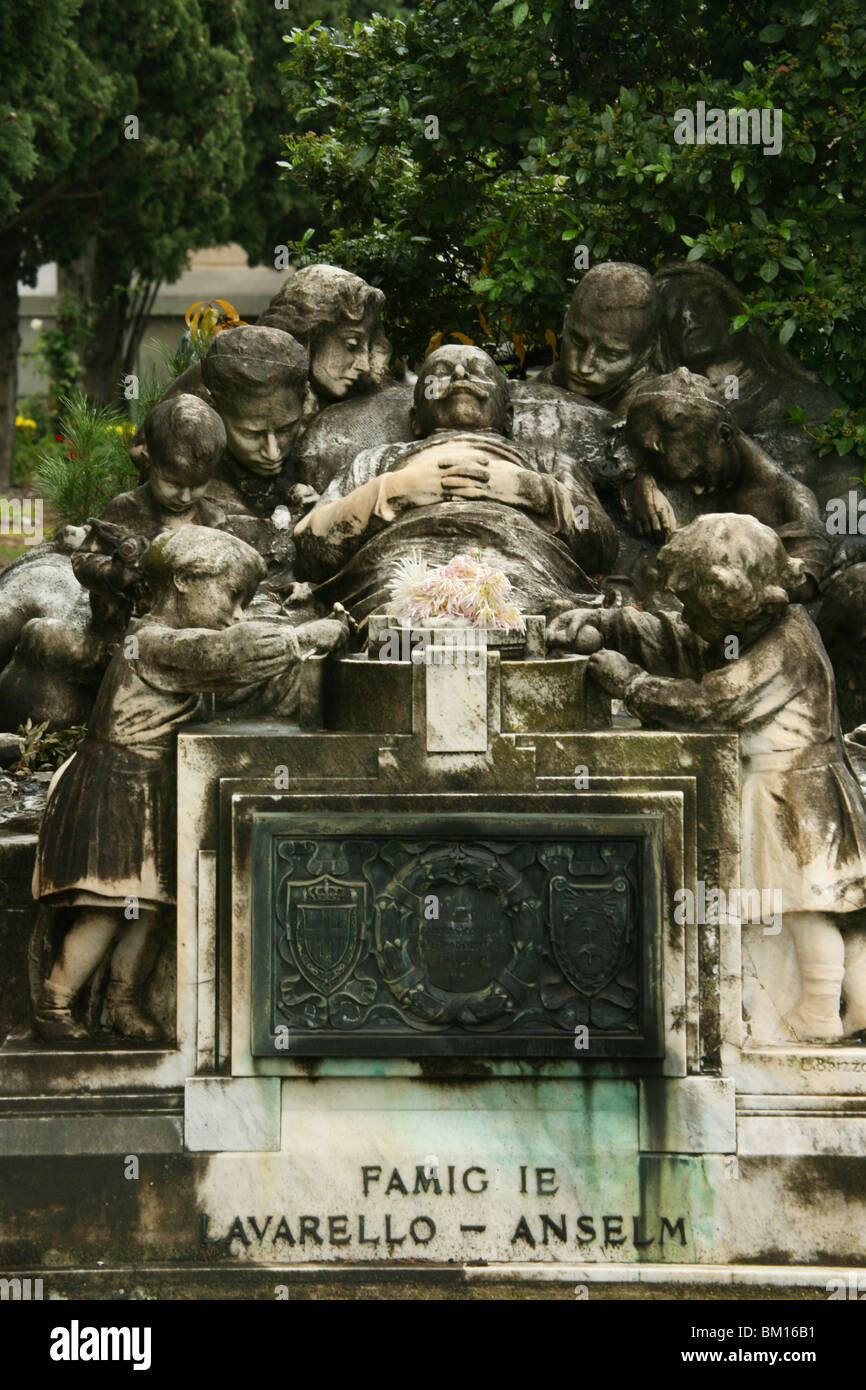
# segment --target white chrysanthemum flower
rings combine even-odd
[[[408,610],[418,585],[422,583],[427,574],[427,563],[421,551],[414,548],[409,555],[402,558],[393,565],[389,585],[389,594],[398,616],[408,616]]]
[[[428,572],[421,551],[413,551],[411,555],[395,564],[389,590],[398,616],[417,622],[429,622],[449,618],[460,624],[468,623],[476,627],[524,631],[525,624],[515,603],[508,598],[513,589],[506,574],[480,562],[480,551],[470,554],[463,553],[455,556],[445,565]]]

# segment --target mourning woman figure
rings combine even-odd
[[[379,322],[385,295],[358,276],[332,265],[311,265],[291,274],[262,314],[254,328],[279,330],[290,335],[309,352],[309,384],[303,404],[302,428],[328,405],[378,391],[391,382],[387,372],[391,348]],[[164,393],[163,399],[184,391],[211,400],[202,362],[195,363],[179,376]],[[149,459],[142,429],[137,432],[129,452],[144,477]],[[251,324],[218,333],[210,346],[251,330]]]
[[[310,358],[310,385],[320,407],[354,396],[378,390],[386,383],[390,346],[379,323],[385,297],[382,291],[367,284],[363,279],[338,267],[321,264],[305,267],[290,276],[259,319],[259,326],[280,329],[290,334],[307,348]]]
[[[640,471],[634,481],[626,486],[624,499],[635,530],[658,541],[668,540],[678,527],[701,511],[749,513],[778,532],[789,554],[804,561],[804,582],[796,597],[803,603],[813,598],[830,558],[830,543],[814,496],[739,428],[722,398],[704,378],[681,367],[675,372],[645,381],[632,393],[623,436]],[[673,507],[662,489],[671,490],[677,505]]]
[[[790,419],[789,407],[801,407],[807,426],[823,421],[832,410],[843,404],[838,396],[789,354],[774,351],[760,325],[734,332],[731,321],[744,312],[744,300],[737,287],[712,267],[676,261],[661,268],[655,277],[662,305],[662,355],[666,371],[683,366],[706,377],[722,395],[738,426],[752,436],[798,480],[813,488],[821,504],[839,488],[831,469],[812,452],[812,439],[803,427]]]

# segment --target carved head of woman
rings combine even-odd
[[[282,329],[307,347],[310,355],[310,383],[322,404],[380,389],[387,375],[390,347],[379,322],[385,294],[356,275],[334,266],[320,264],[305,267],[290,276],[259,319],[259,325]]]
[[[657,480],[684,483],[697,495],[723,491],[734,484],[739,473],[738,431],[722,399],[706,379],[682,367],[674,372],[642,381],[630,396],[625,427],[625,439],[632,452]]]

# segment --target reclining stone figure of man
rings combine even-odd
[[[595,586],[587,577],[609,571],[617,551],[616,534],[589,481],[572,459],[562,458],[547,471],[510,439],[512,411],[505,379],[489,356],[478,348],[460,345],[439,348],[427,358],[415,386],[412,421],[417,440],[365,450],[332,481],[319,502],[295,528],[299,572],[320,583],[317,598],[344,603],[358,623],[387,604],[389,578],[397,561],[419,551],[430,566],[446,563],[455,553],[478,548],[482,561],[504,571],[514,585],[522,611],[551,615],[569,605],[571,594],[591,592]]]

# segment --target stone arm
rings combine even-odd
[[[707,673],[699,680],[658,677],[634,667],[620,694],[627,707],[642,719],[652,720],[678,731],[709,729],[738,730],[758,717],[769,719],[790,701],[795,692],[787,675],[777,668],[770,669],[760,655],[752,661],[748,650],[741,657]]]
[[[339,571],[351,558],[359,547],[395,519],[397,512],[391,502],[394,474],[386,473],[352,490],[347,496],[331,501],[324,500],[307,514],[295,529],[294,538],[303,574],[314,580],[322,580]]]
[[[503,437],[443,434],[420,442],[412,448],[392,446],[364,452],[332,482],[320,502],[295,528],[295,539],[303,571],[312,579],[326,579],[348,562],[356,551],[409,507],[425,507],[453,499],[498,501],[531,512],[545,529],[562,539],[586,566],[602,568],[608,555],[615,554],[616,542],[612,526],[589,485],[582,489],[565,465],[559,476],[527,467],[524,455]],[[571,495],[579,499],[577,511]],[[363,476],[375,468],[375,476]]]
[[[400,443],[364,449],[336,473],[316,504],[293,529],[299,570],[314,580],[321,580],[338,571],[362,542],[360,528],[365,528],[371,537],[394,517],[379,517],[376,511],[378,486],[405,452],[407,445]]]
[[[114,600],[127,597],[127,590],[124,586],[119,568],[113,556],[97,552],[89,551],[85,553],[77,553],[71,557],[72,568],[78,582],[85,588],[101,597]]]
[[[113,556],[92,552],[72,556],[72,568],[78,582],[92,594],[114,605],[132,603],[143,587],[143,577],[138,570],[123,565]]]
[[[598,610],[589,620],[601,633],[605,646],[622,654],[653,674],[671,677],[699,679],[707,669],[706,645],[679,616],[665,613],[654,615],[629,606]]]
[[[678,526],[678,519],[675,510],[653,475],[643,467],[631,477],[621,481],[618,486],[619,501],[625,516],[631,528],[637,535],[647,537],[662,543],[671,537]]]
[[[592,574],[604,574],[610,572],[616,559],[619,543],[614,525],[601,503],[586,471],[574,460],[557,452],[551,475],[571,506],[573,520],[570,536],[564,537],[583,569]]]
[[[91,593],[108,604],[108,612],[127,612],[146,587],[139,563],[149,544],[148,539],[125,526],[103,518],[88,521],[89,534],[87,539],[71,558],[72,569],[78,582]]]
[[[177,629],[155,624],[143,624],[130,632],[138,641],[137,655],[129,657],[133,668],[142,679],[159,690],[190,693],[219,692],[265,680],[301,658],[301,648],[294,628],[288,623],[245,621],[219,631],[207,629]]]
[[[806,576],[806,587],[794,596],[800,601],[807,601],[813,596],[830,563],[832,548],[815,496],[809,488],[788,474],[750,438],[742,436],[740,441],[743,475],[737,493],[737,510],[751,514],[777,531],[789,555],[802,561]]]

